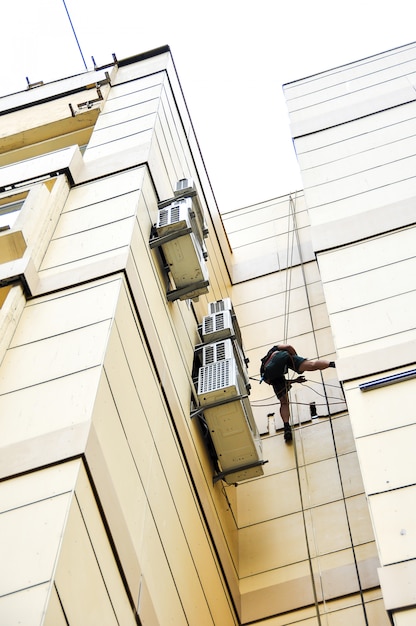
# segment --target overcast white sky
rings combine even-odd
[[[382,1],[378,0],[351,0],[347,3],[326,0],[210,0],[204,3],[197,0],[117,0],[110,2],[89,0],[3,0],[0,44],[2,73],[0,96],[26,89],[26,76],[33,83],[41,80],[45,82],[80,73],[93,67],[91,56],[100,65],[112,62],[112,53],[122,59],[166,44],[170,46],[203,155],[220,210],[225,211],[292,192],[302,187],[291,140],[288,119],[282,88],[285,83],[415,41],[415,0]],[[79,47],[73,33],[67,11],[77,35]]]

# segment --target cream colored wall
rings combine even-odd
[[[296,427],[293,446],[284,443],[278,404],[270,387],[258,384],[260,359],[271,345],[285,342],[292,343],[301,355],[334,359],[334,347],[319,269],[312,253],[311,232],[303,195],[299,193],[227,213],[223,217],[234,252],[233,276],[240,279],[232,288],[231,296],[242,333],[245,351],[250,360],[249,373],[253,378],[250,399],[263,439],[264,458],[269,460],[264,467],[264,477],[241,484],[236,489],[236,502],[231,504],[238,526],[241,623],[257,620],[265,624],[345,624],[388,625],[388,620],[378,587],[377,569],[379,562],[349,419],[342,391],[334,369],[307,374],[307,385],[294,386],[290,395],[292,419]],[[267,434],[268,412],[275,412],[276,433]],[[316,402],[318,417],[311,420],[309,402]]]
[[[390,611],[395,623],[408,619],[412,612],[396,612],[414,605],[415,546],[407,529],[414,524],[413,488],[415,472],[410,442],[413,438],[414,422],[412,407],[415,386],[413,380],[367,392],[361,391],[359,384],[413,369],[415,333],[412,313],[416,302],[414,277],[414,200],[416,193],[414,170],[414,122],[415,100],[413,78],[416,63],[415,44],[394,50],[285,86],[297,153],[305,186],[305,199],[311,214],[312,233],[338,359],[337,370],[343,382],[381,565],[379,572],[385,608]]]

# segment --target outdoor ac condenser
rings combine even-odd
[[[249,393],[251,386],[246,364],[242,350],[238,342],[230,339],[226,339],[224,340],[210,343],[203,346],[202,351],[202,365],[207,365],[220,360],[234,358],[240,376],[244,381],[246,392]]]
[[[180,299],[192,298],[208,291],[208,272],[200,245],[193,231],[190,216],[190,199],[185,199],[159,210],[158,221],[156,227],[158,237],[164,237],[165,241],[161,245],[162,250],[175,284],[176,289],[185,291]]]
[[[201,367],[199,371],[198,382],[198,399],[203,412],[224,478],[227,483],[232,484],[263,475],[263,463],[261,441],[248,399],[242,391],[244,386],[238,373],[238,369],[234,358],[229,358],[210,363]]]
[[[220,340],[236,336],[235,335],[230,311],[225,310],[214,314],[205,316],[202,321],[202,339],[204,343]]]
[[[224,298],[220,300],[214,301],[208,303],[208,314],[212,315],[226,311],[230,312],[234,332],[236,339],[242,347],[242,338],[241,333],[235,312],[230,298]]]

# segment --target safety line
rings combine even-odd
[[[62,0],[68,19],[74,36],[84,65],[85,69],[88,70],[87,65],[85,61],[84,56],[81,49],[76,32],[71,19],[65,0]]]
[[[292,272],[296,225],[294,214],[296,207],[296,193],[294,202],[292,195],[289,197],[287,253],[286,266],[286,288],[285,299],[284,342],[288,343],[291,278]],[[296,436],[293,436],[293,446],[295,459],[299,493],[303,523],[308,562],[315,607],[318,626],[322,626],[318,597],[313,567],[312,555],[307,530],[306,511],[303,496]],[[323,601],[325,602],[322,586],[322,576],[319,567],[319,557],[316,561],[318,568],[319,578],[321,582],[321,592]],[[318,557],[318,553],[314,528],[311,517],[311,525],[316,555]],[[305,466],[305,475],[307,490],[307,494],[310,495],[307,472]],[[297,431],[303,444],[302,438],[300,434],[302,424],[298,415],[299,427]],[[293,429],[293,416],[290,410],[290,421]],[[290,388],[287,392],[290,407],[292,404],[290,401]],[[291,244],[289,247],[290,232],[292,229],[292,239]],[[311,516],[311,504],[309,500],[309,511]],[[289,248],[290,250],[290,264],[289,261]],[[299,249],[299,240],[297,240],[298,246]],[[301,255],[300,259],[302,263]]]
[[[364,619],[366,626],[369,626],[358,564],[348,513],[345,493],[342,480],[342,477],[331,415],[329,400],[322,371],[320,373],[325,401],[327,408],[334,449],[341,489],[345,514],[349,533],[350,541],[361,601]],[[303,283],[305,287],[308,307],[316,351],[318,356],[318,348],[311,310],[311,306],[308,292],[300,244],[300,240],[295,213],[296,206],[291,202],[290,206],[292,210],[292,217],[297,240],[298,250],[303,279]],[[320,568],[320,560],[315,538],[313,522],[311,524],[317,556],[316,561],[318,565],[319,576],[321,584],[322,599],[325,610],[326,622],[328,619],[325,597],[322,582],[322,574]],[[305,465],[305,477],[309,495],[309,485],[307,473]],[[300,422],[299,419],[299,438],[303,445]],[[297,452],[296,446],[294,445],[297,468],[298,467]],[[311,572],[313,578],[312,564],[310,564]],[[320,617],[318,614],[318,621],[320,625]]]

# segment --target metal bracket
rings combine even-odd
[[[268,463],[268,460],[258,461],[240,466],[235,467],[235,468],[224,471],[222,471],[217,474],[213,476],[213,484],[214,484],[228,475],[256,467]]]
[[[248,398],[248,395],[243,395],[239,395],[228,398],[223,399],[208,405],[201,406],[190,414],[191,419],[209,409],[219,406]]]
[[[182,297],[209,286],[209,281],[204,280],[190,284],[184,287],[167,292],[166,296],[168,301],[172,302]]]
[[[160,247],[161,246],[180,237],[184,236],[191,233],[193,228],[187,227],[167,234],[159,237],[160,236],[153,237],[149,240],[149,244],[150,248]]]

